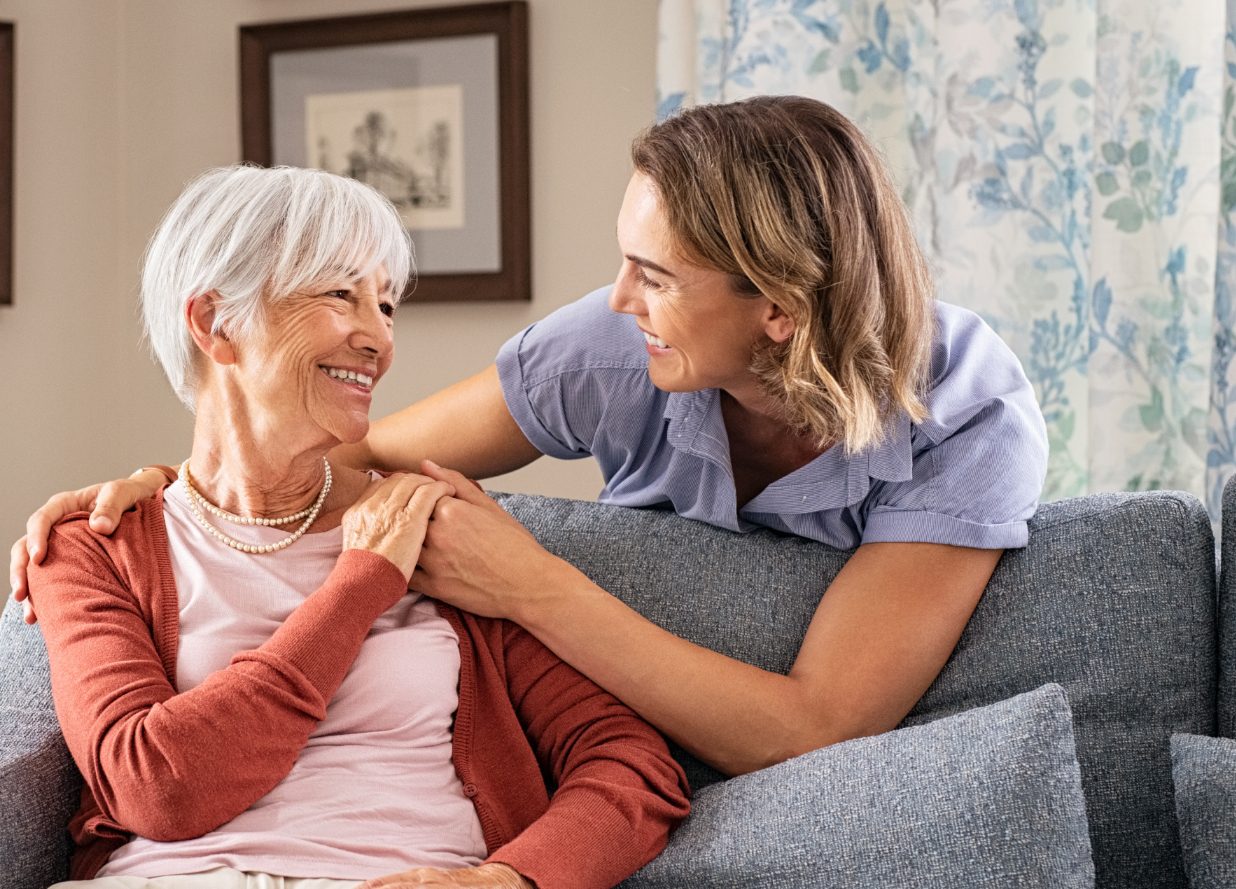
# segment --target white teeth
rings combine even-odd
[[[644,337],[649,344],[664,349],[669,347],[668,343],[658,337],[657,337],[645,332]]]
[[[321,366],[321,369],[330,377],[344,381],[356,383],[370,389],[373,385],[373,377],[365,374],[347,370],[330,367]]]

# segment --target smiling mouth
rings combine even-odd
[[[320,369],[329,377],[337,381],[354,385],[367,392],[372,390],[374,383],[374,378],[366,374],[344,369],[327,366],[319,365]]]
[[[652,346],[662,349],[667,349],[672,348],[665,341],[645,331],[640,331],[642,332],[647,343]]]

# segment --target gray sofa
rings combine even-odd
[[[1209,816],[1236,798],[1206,799],[1215,786],[1211,736],[1236,730],[1236,650],[1218,644],[1223,629],[1236,631],[1229,593],[1233,571],[1216,584],[1214,539],[1204,507],[1187,493],[1098,494],[1043,505],[1033,520],[1029,547],[1005,554],[949,665],[898,731],[827,748],[758,773],[727,780],[678,750],[696,791],[694,811],[664,854],[623,885],[633,889],[716,886],[1173,887],[1221,885],[1236,819],[1226,831]],[[633,511],[581,502],[515,495],[497,495],[544,543],[653,620],[687,638],[768,669],[787,671],[821,594],[849,554],[771,532],[736,535],[658,511]],[[51,711],[42,638],[21,623],[11,603],[0,620],[0,867],[5,889],[41,889],[65,875],[67,821],[80,786]],[[1201,789],[1182,803],[1173,781],[1173,753],[1180,781]],[[1236,486],[1228,486],[1224,512],[1236,517]],[[1236,555],[1235,518],[1223,533]]]

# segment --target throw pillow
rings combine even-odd
[[[966,889],[1024,887],[1063,889],[1094,886],[1094,870],[1069,706],[1063,688],[1047,684],[1038,690],[927,724],[832,746],[760,771],[706,787],[696,795],[691,816],[677,831],[665,852],[622,885],[623,889],[745,889],[755,886],[866,889],[912,886],[922,889]]]
[[[1192,889],[1229,889],[1236,884],[1236,740],[1175,733],[1171,739],[1172,770],[1175,787],[1175,799],[1186,872]]]

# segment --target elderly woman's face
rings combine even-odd
[[[302,292],[291,294],[270,307],[264,329],[241,349],[237,369],[242,375],[245,399],[257,423],[278,424],[281,435],[303,432],[307,444],[359,441],[368,431],[372,389],[389,367],[393,356],[392,317],[396,298],[385,270],[382,266],[362,278],[342,274]]]

